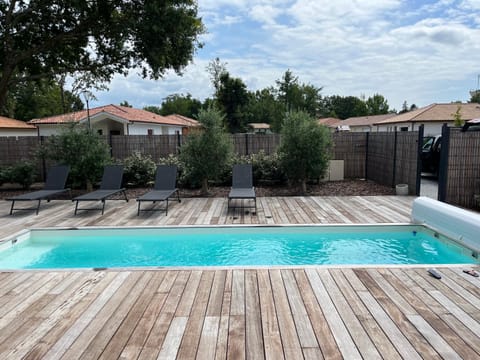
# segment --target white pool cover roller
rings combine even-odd
[[[413,201],[412,216],[412,221],[416,224],[424,224],[429,227],[438,232],[462,243],[475,250],[480,250],[480,214],[476,213],[426,197],[419,197]]]

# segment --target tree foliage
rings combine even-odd
[[[283,118],[285,115],[283,108],[276,99],[275,94],[275,90],[272,88],[268,88],[249,93],[249,99],[244,111],[245,123],[265,123],[270,124],[273,131],[280,131]]]
[[[366,103],[359,98],[354,96],[344,96],[334,95],[324,99],[324,109],[325,115],[342,119],[346,119],[352,117],[364,116],[368,115],[368,111]]]
[[[220,84],[217,93],[217,101],[219,108],[225,113],[225,119],[228,130],[232,133],[244,131],[246,126],[244,114],[244,107],[248,104],[249,97],[246,85],[240,78],[236,78],[230,77],[229,73],[225,72],[220,77]]]
[[[232,154],[232,143],[230,137],[224,132],[222,127],[223,117],[220,111],[210,107],[209,109],[200,111],[198,118],[199,122],[203,125],[202,131],[194,132],[188,135],[186,142],[181,148],[180,157],[186,177],[191,181],[195,179],[201,183],[203,195],[208,193],[208,181],[213,180],[221,175]]]
[[[172,94],[166,97],[161,104],[160,108],[149,107],[145,109],[159,114],[165,116],[165,115],[176,114],[182,115],[191,118],[196,118],[199,112],[202,107],[202,104],[199,100],[192,98],[192,95],[188,93],[187,95],[179,94]]]
[[[77,111],[83,110],[84,105],[79,97],[71,92],[64,90],[60,84],[55,81],[44,80],[34,81],[19,84],[9,96],[9,108],[6,115],[19,120],[27,121],[35,118],[39,118]]]
[[[292,112],[287,114],[282,130],[282,141],[279,150],[280,161],[289,181],[301,184],[302,193],[306,193],[306,184],[308,179],[317,179],[324,174],[328,166],[328,162],[330,158],[331,136],[330,131],[324,126],[318,124],[313,117],[304,112]]]
[[[480,90],[475,90],[477,91],[473,91],[469,94],[471,94],[470,103],[480,103]]]
[[[279,103],[283,105],[284,112],[298,111],[302,111],[306,112],[312,116],[318,116],[322,98],[320,93],[323,87],[317,87],[310,84],[300,84],[297,76],[292,75],[294,74],[288,69],[280,80],[276,80],[277,90],[277,99]]]
[[[198,37],[204,30],[201,20],[197,15],[197,5],[195,0],[173,0],[169,1],[157,0],[105,0],[89,1],[67,0],[0,0],[0,70],[0,109],[5,105],[8,90],[23,81],[43,78],[52,79],[55,75],[66,74],[76,74],[88,82],[85,86],[90,86],[96,83],[109,81],[114,74],[119,73],[126,74],[131,67],[139,68],[143,77],[160,78],[168,68],[180,73],[192,58],[196,48],[201,46]]]
[[[95,182],[99,180],[105,165],[111,162],[110,150],[108,144],[98,135],[80,125],[72,125],[62,130],[61,135],[54,135],[50,136],[40,149],[40,155],[45,159],[70,166],[69,178],[72,182],[74,186],[85,187],[90,190]]]
[[[368,115],[375,115],[388,114],[389,112],[389,106],[387,101],[382,95],[378,94],[374,94],[373,96],[368,98],[365,103],[367,108],[367,111]]]

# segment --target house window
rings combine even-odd
[[[103,135],[103,130],[102,129],[98,129],[97,131],[98,135]]]
[[[400,131],[408,131],[408,127],[402,127],[401,126]]]
[[[153,135],[153,129],[148,129],[147,132],[148,135]]]

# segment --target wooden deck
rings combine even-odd
[[[480,280],[464,274],[461,267],[438,268],[443,276],[441,280],[432,279],[422,267],[357,268],[309,267],[305,268],[216,269],[72,271],[24,271],[0,273],[0,359],[119,359],[243,359],[320,359],[324,358],[369,359],[436,359],[480,359]],[[53,202],[42,207],[39,215],[20,213],[10,216],[8,202],[0,203],[0,238],[24,228],[59,226],[92,226],[254,223],[359,223],[408,222],[412,197],[316,197],[260,198],[258,215],[226,214],[226,199],[186,199],[180,204],[174,202],[167,217],[162,213],[150,213],[137,217],[135,202],[109,202],[104,216],[90,211],[73,217],[72,202]]]

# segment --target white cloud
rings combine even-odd
[[[445,102],[469,99],[468,91],[475,86],[480,69],[480,0],[442,0],[422,5],[398,0],[368,0],[362,1],[340,0],[199,0],[199,9],[209,32],[202,37],[206,48],[199,50],[193,64],[187,67],[183,77],[171,74],[158,81],[143,80],[132,74],[128,78],[117,77],[110,87],[111,92],[99,94],[99,100],[116,103],[126,100],[138,107],[150,104],[158,104],[171,93],[189,93],[202,100],[212,94],[209,77],[205,69],[209,61],[218,56],[223,61],[228,63],[227,67],[232,76],[242,78],[251,91],[274,85],[287,69],[291,69],[300,81],[324,87],[323,95],[372,95],[378,92],[387,98],[390,105],[399,109],[404,100],[420,106],[435,102]]]

